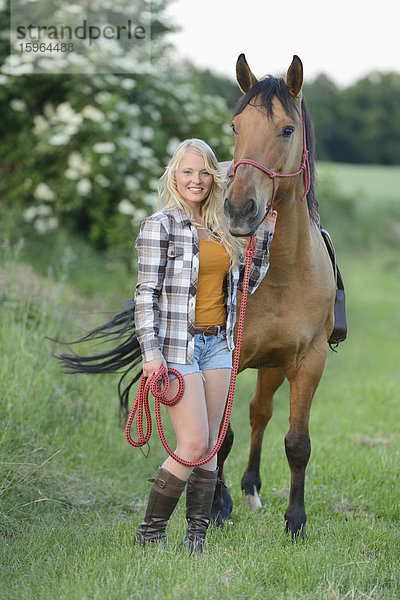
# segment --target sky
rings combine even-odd
[[[170,41],[176,46],[178,55],[191,60],[195,65],[235,78],[235,66],[238,55],[244,53],[252,71],[258,78],[267,74],[278,76],[286,72],[295,53],[303,61],[305,81],[311,81],[319,73],[324,73],[339,86],[346,87],[372,71],[400,71],[399,6],[395,0],[380,0],[376,3],[357,0],[335,0],[328,2],[320,0],[230,0],[173,0],[166,13],[176,25],[181,26],[182,30],[170,36]]]

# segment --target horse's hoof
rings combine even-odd
[[[262,504],[257,490],[255,484],[253,487],[253,494],[246,494],[245,497],[245,503],[248,508],[252,511],[254,511],[259,510],[262,506]]]
[[[230,514],[223,517],[220,512],[216,515],[211,517],[211,521],[214,525],[216,527],[222,529],[227,526],[232,526],[234,525],[234,521],[231,516]]]
[[[306,528],[305,524],[298,525],[293,527],[290,526],[288,522],[286,522],[286,532],[288,536],[290,536],[292,543],[306,541],[308,540],[308,536],[306,532]]]
[[[301,541],[307,539],[306,528],[307,515],[303,507],[291,509],[288,506],[285,516],[286,533],[291,536],[292,541]]]

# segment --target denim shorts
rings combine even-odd
[[[226,331],[222,331],[218,334],[205,336],[203,333],[195,334],[194,339],[194,359],[193,363],[189,364],[167,363],[169,368],[173,368],[180,372],[183,376],[194,373],[200,373],[206,370],[227,368],[232,370],[232,353],[228,348],[226,340]],[[175,375],[169,374],[170,381],[175,379]]]

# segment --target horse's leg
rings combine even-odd
[[[305,473],[311,451],[309,432],[309,420],[312,401],[324,369],[327,350],[326,340],[318,340],[312,346],[303,360],[295,376],[290,381],[290,427],[285,439],[286,454],[291,471],[291,480],[289,504],[285,514],[286,530],[294,537],[300,535],[305,537],[305,525],[307,518],[304,505]]]
[[[233,503],[229,490],[225,483],[224,467],[224,463],[230,451],[233,444],[234,435],[230,423],[229,423],[226,435],[217,456],[218,476],[211,513],[211,518],[217,526],[223,527],[225,521],[231,519],[231,514]]]
[[[265,429],[272,415],[273,409],[273,398],[276,391],[285,379],[285,375],[280,368],[265,368],[259,369],[256,389],[250,404],[251,444],[248,465],[241,481],[241,487],[245,494],[245,502],[248,507],[253,510],[261,507],[261,502],[258,493],[261,487],[260,468],[260,462],[263,438]]]

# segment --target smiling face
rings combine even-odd
[[[202,202],[208,197],[213,183],[213,176],[207,171],[203,157],[198,154],[188,150],[181,160],[175,173],[175,177],[177,190],[183,199],[192,209],[196,213],[198,213]]]

